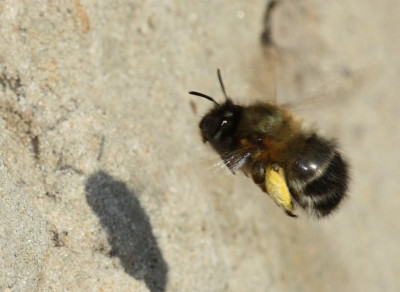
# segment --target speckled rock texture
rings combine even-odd
[[[262,43],[261,36],[265,28],[264,18],[268,1],[154,1],[83,1],[4,1],[0,4],[0,291],[192,291],[327,291],[400,291],[400,225],[396,216],[399,209],[400,139],[400,4],[397,0],[367,1],[280,0],[270,15],[270,47]],[[211,105],[208,101],[186,94],[192,89],[223,99],[216,76],[216,68],[221,68],[228,94],[238,103],[247,104],[259,100],[289,103],[300,118],[326,136],[337,138],[352,167],[352,182],[348,199],[334,215],[320,221],[305,217],[289,218],[243,174],[233,175],[218,165],[219,157],[199,138],[198,121]]]

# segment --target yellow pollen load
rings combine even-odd
[[[277,205],[281,206],[287,211],[291,212],[295,209],[293,207],[290,193],[286,183],[283,169],[279,166],[277,170],[272,164],[268,164],[266,172],[266,189],[268,194],[270,195]]]

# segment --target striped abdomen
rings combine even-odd
[[[348,167],[334,143],[323,138],[315,134],[307,138],[304,145],[294,163],[287,169],[286,178],[290,191],[295,201],[302,207],[312,214],[321,217],[329,214],[337,207],[346,195],[349,180]]]

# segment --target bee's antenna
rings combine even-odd
[[[218,67],[217,72],[218,78],[223,92],[226,99],[228,99],[228,97],[226,93],[225,87],[222,79],[221,73],[219,68]]]
[[[202,97],[211,101],[217,105],[220,106],[213,98],[209,96],[199,92],[194,91],[190,91],[189,94],[198,96]]]

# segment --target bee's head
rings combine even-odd
[[[232,136],[236,129],[240,116],[242,109],[242,107],[235,105],[229,98],[226,102],[221,105],[217,105],[206,114],[201,120],[199,125],[204,142],[205,141],[209,141],[213,144],[219,141],[226,139],[227,136]]]
[[[229,149],[232,145],[232,137],[236,130],[241,114],[243,107],[234,104],[227,96],[221,76],[219,68],[217,71],[222,90],[226,99],[224,103],[220,104],[211,97],[202,93],[192,91],[188,94],[199,96],[212,101],[215,105],[202,119],[199,125],[202,137],[204,142],[210,142],[215,149],[220,153]]]

